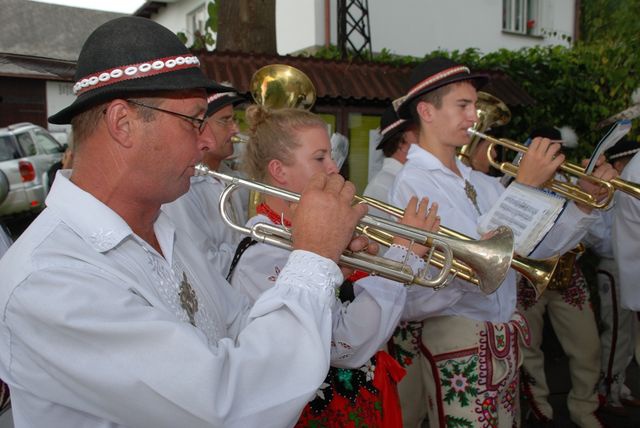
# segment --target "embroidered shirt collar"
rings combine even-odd
[[[117,213],[90,194],[77,186],[69,180],[72,171],[60,171],[46,200],[47,208],[57,212],[62,221],[72,229],[98,252],[106,252],[112,249],[129,236],[133,236],[133,232],[129,226]],[[156,221],[154,228],[165,256],[169,261],[171,254],[165,251],[171,251],[174,232],[174,228],[167,216],[161,215]],[[82,209],[78,210],[79,205]]]

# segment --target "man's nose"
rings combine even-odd
[[[198,137],[198,148],[201,150],[212,150],[216,144],[216,139],[212,131],[208,122],[205,127]]]

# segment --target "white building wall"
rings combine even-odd
[[[385,48],[396,54],[420,56],[437,49],[463,50],[473,46],[485,54],[501,48],[516,49],[538,45],[569,44],[559,36],[573,36],[575,0],[540,0],[540,15],[536,25],[548,35],[533,37],[502,32],[502,0],[369,0],[370,27],[373,51],[377,52]],[[324,0],[277,0],[277,19],[278,53],[285,54],[309,47],[324,44]],[[331,14],[331,43],[337,44],[336,15],[336,3],[330,0]],[[550,35],[555,31],[557,36]]]
[[[67,107],[73,103],[76,98],[73,92],[73,88],[74,82],[47,81],[45,87],[47,116],[52,115]],[[50,131],[61,132],[69,132],[71,128],[71,125],[62,125],[48,124],[48,128]]]
[[[570,45],[561,36],[573,37],[575,0],[540,0],[540,14],[537,25],[544,35],[535,37],[502,32],[502,0],[368,0],[372,49],[377,52],[385,48],[398,55],[422,56],[436,49],[463,50],[471,47],[479,49],[484,54],[501,48],[514,49],[539,45]],[[311,47],[325,45],[325,0],[276,0],[276,32],[278,53],[287,54]],[[175,32],[185,32],[188,36],[186,15],[206,2],[205,0],[168,0],[169,4],[151,18]],[[331,44],[337,44],[336,1],[329,0]]]
[[[159,9],[158,13],[152,16],[151,19],[170,29],[175,33],[182,32],[186,34],[189,39],[189,43],[191,43],[193,35],[188,33],[187,22],[187,15],[209,1],[202,0],[175,0],[169,2],[167,6]]]
[[[283,54],[291,53],[312,46],[324,45],[325,38],[324,17],[324,0],[276,0],[276,36],[278,53]],[[335,17],[335,9],[333,14]]]

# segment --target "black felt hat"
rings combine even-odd
[[[222,108],[228,105],[236,106],[237,105],[247,101],[245,97],[239,94],[236,89],[230,86],[218,85],[220,86],[213,91],[209,92],[207,99],[208,105],[207,116],[210,116]]]
[[[382,114],[379,133],[381,134],[382,138],[377,145],[376,150],[380,150],[396,136],[400,134],[409,128],[411,124],[411,120],[401,119],[399,118],[394,108],[390,106]]]
[[[424,94],[451,83],[466,80],[473,80],[476,88],[480,88],[488,82],[488,75],[480,73],[472,73],[469,68],[446,58],[436,57],[420,64],[413,69],[409,81],[409,89],[404,96],[394,102],[394,105],[400,118],[410,118],[410,109],[411,101]]]
[[[605,153],[608,160],[611,161],[628,156],[632,156],[636,154],[640,149],[640,144],[636,141],[631,140],[627,139],[622,139],[616,143],[613,147],[609,148]]]
[[[86,39],[78,59],[73,90],[77,97],[71,105],[50,117],[48,122],[56,124],[67,124],[77,114],[95,105],[132,93],[160,91],[177,91],[202,88],[213,91],[218,85],[203,74],[199,67],[199,61],[170,30],[155,22],[144,18],[128,16],[112,20],[99,27]]]

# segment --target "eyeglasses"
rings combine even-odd
[[[126,101],[130,103],[142,107],[162,112],[178,117],[187,121],[198,130],[199,134],[203,132],[205,128],[207,123],[206,116],[202,118],[195,117],[172,111],[152,106],[147,105],[136,101],[130,100]]]
[[[221,126],[225,127],[229,127],[235,125],[238,123],[235,117],[233,116],[229,116],[231,117],[223,118],[219,118],[211,119],[215,122]]]

